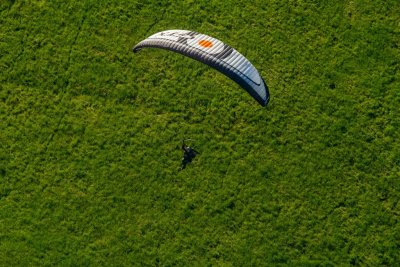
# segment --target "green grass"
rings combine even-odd
[[[400,262],[400,110],[400,5],[398,0],[312,1],[93,1],[4,1],[0,1],[0,266],[7,266],[155,266],[394,266]],[[236,84],[221,74],[200,63],[171,52],[148,49],[134,55],[130,50],[133,45],[153,33],[170,28],[195,30],[221,39],[249,58],[270,86],[271,102],[267,108],[262,108]],[[179,146],[182,138],[192,138],[201,154],[186,170],[179,172],[181,153]]]

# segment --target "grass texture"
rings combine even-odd
[[[310,0],[200,1],[111,0],[59,1],[22,1],[1,0],[0,5],[0,266],[353,266],[394,266],[400,262],[400,66],[400,1],[394,0],[314,1]],[[129,50],[138,42],[156,32],[168,29],[188,29],[211,35],[234,47],[252,62],[270,87],[271,103],[264,109],[235,83],[216,71],[196,61],[168,51],[151,49],[135,54]],[[184,171],[178,172],[181,156],[180,145],[183,138],[194,138],[194,147],[202,153]]]

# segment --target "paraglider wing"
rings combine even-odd
[[[218,70],[236,82],[250,94],[255,99],[263,106],[267,106],[269,99],[269,92],[266,84],[254,66],[242,55],[234,49],[219,40],[209,36],[195,32],[186,30],[167,30],[155,34],[140,42],[132,48],[135,53],[143,48],[150,47],[160,48],[170,50],[187,56],[204,63]]]

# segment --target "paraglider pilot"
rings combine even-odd
[[[181,170],[185,169],[186,165],[191,162],[196,156],[199,152],[189,146],[186,146],[184,141],[184,139],[181,147],[184,152],[182,160],[181,169]]]

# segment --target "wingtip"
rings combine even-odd
[[[141,50],[140,46],[139,48],[137,44],[136,46],[133,47],[132,50],[135,54],[136,53],[140,51]]]
[[[268,106],[270,99],[269,95],[268,97],[265,101],[263,106],[265,107]]]
[[[264,84],[266,95],[267,96],[264,102],[263,106],[266,107],[268,104],[270,100],[270,96],[269,89],[267,85],[264,80],[263,78],[262,80]]]

